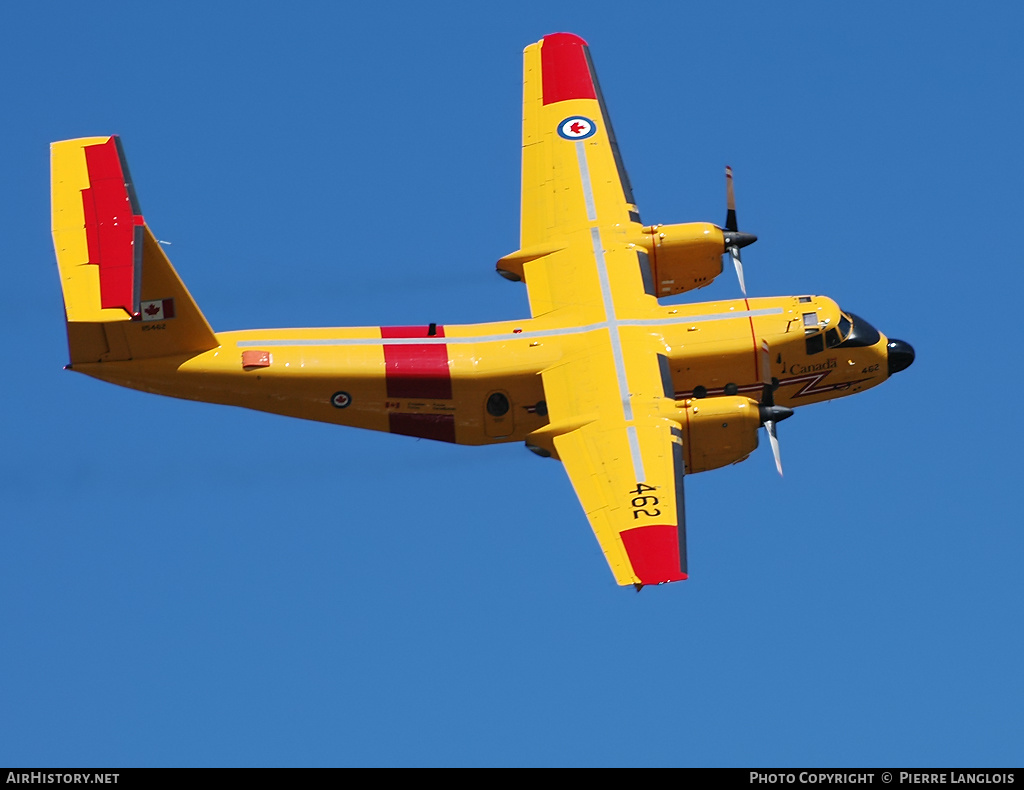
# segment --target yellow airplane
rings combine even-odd
[[[497,261],[500,275],[526,284],[532,318],[490,324],[246,330],[214,333],[143,218],[119,139],[113,135],[52,143],[52,228],[66,311],[71,369],[111,383],[173,397],[239,406],[313,420],[469,445],[523,441],[533,452],[562,461],[618,584],[640,586],[687,579],[683,476],[742,461],[757,447],[759,427],[765,426],[781,473],[776,427],[796,407],[867,390],[911,364],[915,355],[909,343],[888,339],[867,322],[820,295],[746,299],[739,249],[756,239],[738,230],[729,170],[725,227],[703,222],[645,226],[640,219],[585,40],[558,32],[524,50],[521,248]],[[725,253],[735,266],[745,298],[688,305],[664,305],[659,299],[706,286],[722,272]]]

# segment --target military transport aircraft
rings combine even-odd
[[[538,454],[562,460],[618,584],[641,586],[687,579],[682,477],[744,460],[757,446],[759,427],[765,426],[781,474],[776,427],[795,407],[864,391],[911,364],[914,350],[904,341],[889,340],[864,320],[820,295],[746,299],[739,251],[756,237],[738,231],[730,171],[727,175],[727,218],[723,228],[706,222],[647,226],[641,221],[585,40],[558,32],[524,49],[521,248],[497,261],[497,273],[526,285],[532,318],[488,324],[249,330],[215,333],[177,275],[142,214],[117,136],[65,140],[52,145],[52,229],[65,303],[71,369],[122,386],[175,397],[233,405],[314,420],[469,445],[519,441]],[[658,300],[705,286],[721,273],[726,253],[734,262],[744,299],[669,306]]]

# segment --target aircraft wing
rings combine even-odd
[[[542,374],[553,426],[587,420],[596,413],[602,415],[566,432],[555,430],[553,445],[567,472],[618,584],[654,584],[687,579],[683,477],[683,435],[680,425],[668,415],[675,404],[662,396],[660,382],[653,398],[634,392],[624,404],[613,389],[603,392],[577,386],[581,379],[589,383],[614,380],[614,370],[602,371],[610,359],[598,342],[593,350]],[[655,355],[630,361],[631,382],[658,377],[659,365]]]
[[[524,75],[522,185],[520,259],[525,261],[572,245],[574,238],[596,224],[603,228],[618,227],[623,234],[633,226],[639,231],[640,219],[586,42],[571,33],[551,34],[524,50]]]
[[[640,235],[640,220],[586,43],[574,34],[556,33],[525,49],[524,60],[521,250],[499,262],[499,270],[526,280],[532,315],[551,321],[552,332],[560,335],[560,358],[541,373],[550,422],[527,441],[561,459],[618,583],[642,585],[686,579],[682,476],[683,469],[682,436],[666,359],[652,350],[650,331],[658,311],[647,253],[630,240]]]

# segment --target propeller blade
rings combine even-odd
[[[735,201],[733,183],[733,174],[730,166],[726,166],[727,196],[727,216],[725,226],[725,230],[734,232],[738,230],[735,206]]]
[[[770,346],[766,340],[761,340],[760,367],[761,382],[764,384],[771,384],[772,382],[770,363]],[[766,405],[774,405],[772,402]]]
[[[738,247],[733,246],[728,249],[732,258],[742,293],[745,298],[747,297],[747,293],[744,280],[742,264]]]
[[[761,343],[760,366],[759,364],[761,381],[764,385],[762,393],[761,405],[771,407],[775,407],[774,398],[774,391],[778,388],[779,384],[778,379],[771,375],[770,347],[767,341],[762,340]]]
[[[776,425],[774,421],[766,421],[765,426],[768,433],[777,470],[781,477],[783,475],[780,451],[780,447],[776,431]]]
[[[724,227],[724,238],[725,246],[732,259],[742,292],[745,298],[747,296],[740,253],[741,248],[750,244],[757,240],[756,235],[739,232],[735,204],[732,169],[727,165],[726,170],[727,194],[727,215]]]
[[[774,393],[778,381],[771,376],[771,370],[770,347],[767,341],[761,340],[760,371],[761,380],[764,385],[760,407],[763,423],[768,434],[778,474],[783,475],[780,452],[780,446],[777,434],[776,423],[792,415],[792,410],[786,407],[776,407],[774,401]]]

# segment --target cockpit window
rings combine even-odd
[[[836,328],[829,328],[825,334],[826,344],[829,349],[837,346],[842,342],[839,332]]]
[[[838,325],[838,329],[842,340],[845,340],[848,336],[852,328],[852,323],[848,317],[842,312]]]
[[[825,347],[825,335],[821,333],[806,336],[806,352],[809,356],[823,351]]]
[[[812,331],[816,329],[818,325],[818,318],[817,313],[811,312],[802,314],[803,324],[805,331],[812,330]]]
[[[842,345],[846,347],[867,347],[875,345],[880,339],[880,334],[870,323],[853,313],[844,313],[844,319],[848,319],[852,324],[849,331],[845,334]],[[846,326],[845,321],[840,321],[840,327]]]

